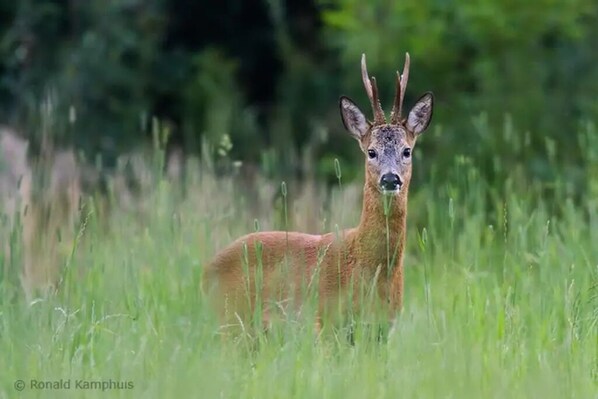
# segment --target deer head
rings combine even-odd
[[[363,82],[372,107],[374,118],[373,122],[367,121],[365,115],[352,100],[344,96],[340,98],[340,104],[341,116],[345,127],[353,137],[357,139],[366,157],[366,183],[374,187],[382,193],[397,195],[405,191],[400,189],[408,187],[411,176],[412,164],[411,160],[412,150],[419,135],[426,130],[431,120],[433,109],[433,94],[428,92],[418,99],[406,118],[402,118],[402,107],[409,74],[410,58],[407,52],[402,75],[397,71],[396,91],[389,124],[387,122],[379,100],[378,91],[375,78],[368,75],[365,58],[365,54],[362,55],[361,68]]]

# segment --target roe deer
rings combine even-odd
[[[301,288],[312,287],[317,296],[316,330],[321,330],[322,318],[338,304],[343,309],[358,309],[356,288],[367,286],[373,288],[392,318],[402,306],[403,284],[403,255],[406,233],[407,198],[412,169],[412,150],[418,136],[430,125],[433,109],[433,95],[429,91],[419,99],[406,118],[400,116],[409,74],[410,58],[407,52],[402,76],[397,70],[396,91],[389,124],[381,107],[375,78],[368,75],[364,53],[361,62],[362,79],[373,110],[374,121],[369,123],[363,113],[352,100],[344,96],[340,98],[340,111],[345,128],[358,142],[365,156],[365,180],[361,218],[358,226],[335,234],[313,235],[296,232],[275,231],[251,233],[238,239],[215,256],[205,269],[204,284],[216,285],[216,299],[221,312],[229,322],[242,321],[257,310],[266,323],[271,313],[276,307],[283,307],[288,299],[300,305],[305,299]],[[348,306],[344,306],[343,298],[347,298]]]

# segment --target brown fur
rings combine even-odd
[[[349,99],[341,98],[341,110],[345,126],[357,138],[366,157],[362,210],[359,226],[337,234],[311,235],[302,233],[277,231],[253,233],[239,238],[219,253],[206,267],[204,278],[207,287],[215,286],[219,310],[225,321],[245,323],[256,309],[262,309],[263,319],[268,322],[274,309],[278,309],[285,313],[288,309],[299,310],[308,293],[318,294],[318,329],[323,317],[333,316],[339,305],[342,311],[363,309],[360,293],[372,286],[381,304],[388,304],[387,309],[391,318],[401,309],[403,301],[403,258],[405,245],[408,189],[411,176],[411,158],[401,158],[404,149],[413,147],[417,137],[427,126],[431,117],[432,99],[430,95],[414,107],[407,120],[394,124],[386,124],[383,120],[366,124],[363,114]],[[383,196],[380,187],[380,176],[390,170],[401,177],[403,184],[397,192],[385,198],[391,202],[386,216]],[[381,154],[377,163],[368,158],[368,150],[374,150]],[[369,92],[377,93],[377,88],[368,88]],[[377,106],[375,94],[371,102]]]

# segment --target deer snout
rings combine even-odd
[[[403,183],[399,176],[394,173],[387,173],[382,176],[380,182],[380,186],[383,190],[388,191],[396,191],[400,189]]]

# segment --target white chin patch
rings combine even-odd
[[[400,188],[394,189],[396,190],[389,190],[381,188],[381,192],[385,195],[389,195],[390,196],[399,194],[400,190]]]

